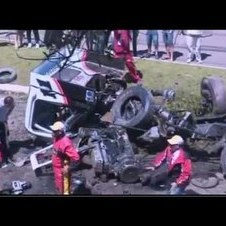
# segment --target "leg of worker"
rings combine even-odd
[[[138,76],[136,67],[134,63],[132,55],[129,53],[127,54],[125,54],[126,65],[129,71],[132,78],[133,78],[134,82],[138,82],[140,79],[140,77]]]
[[[63,185],[63,175],[62,168],[60,167],[53,167],[54,174],[55,186],[57,190],[60,194],[63,194],[63,189],[64,191],[63,187],[64,183]]]
[[[188,53],[187,62],[191,62],[193,59],[194,54],[193,45],[193,37],[188,35],[186,37],[186,43],[188,51]]]
[[[65,195],[69,195],[70,193],[70,173],[69,171],[63,174],[63,194]],[[64,162],[64,167],[68,168],[68,165],[69,163],[66,159]]]

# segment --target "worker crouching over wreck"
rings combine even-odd
[[[183,146],[184,142],[183,137],[176,135],[167,140],[169,145],[161,152],[157,155],[152,163],[152,166],[147,167],[148,170],[152,170],[151,176],[146,178],[142,181],[144,185],[149,180],[151,186],[162,185],[160,184],[165,184],[168,189],[168,193],[172,195],[180,194],[184,194],[185,190],[189,183],[191,178],[192,168],[192,164],[190,159],[188,158]]]

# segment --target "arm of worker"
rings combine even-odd
[[[155,158],[151,163],[151,166],[145,167],[146,170],[154,170],[160,166],[161,166],[161,165],[166,158],[167,156],[168,146],[165,150],[157,154]]]
[[[165,150],[157,154],[155,158],[152,163],[152,165],[155,167],[153,168],[157,168],[162,165],[162,164],[166,158],[167,156],[168,150],[169,152],[169,147],[168,147],[164,149]]]
[[[177,186],[178,185],[181,185],[188,182],[191,176],[192,170],[192,166],[191,161],[190,159],[186,159],[182,165],[181,168],[181,172],[179,176],[176,181]]]

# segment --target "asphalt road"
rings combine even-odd
[[[209,37],[203,38],[202,37],[201,46],[201,50],[203,62],[204,67],[205,66],[222,67],[226,69],[226,60],[225,62],[226,54],[226,30],[213,30],[212,33],[213,35]],[[187,56],[187,50],[185,41],[185,37],[182,35],[178,35],[176,40],[175,49],[176,62],[186,62]],[[138,38],[138,50],[142,51],[146,49],[147,49],[146,42],[146,30],[140,30],[140,32]],[[159,50],[164,52],[165,50],[164,45],[162,39],[162,33],[163,32],[159,31],[159,42],[160,46]],[[176,34],[177,32],[178,31],[173,32]]]

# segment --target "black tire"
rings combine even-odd
[[[226,147],[225,145],[221,152],[220,163],[223,175],[226,180]]]
[[[210,102],[212,106],[212,112],[215,114],[225,114],[226,112],[226,88],[223,79],[220,78],[215,76],[210,76],[212,77],[204,78],[202,79],[201,84],[201,95],[208,101],[206,102]]]
[[[200,173],[193,175],[193,176],[191,180],[191,184],[197,187],[206,189],[207,188],[212,188],[217,186],[219,182],[219,180],[215,174],[213,173]]]
[[[123,126],[128,127],[149,128],[150,124],[154,111],[154,100],[152,94],[146,90],[146,89],[140,86],[134,86],[127,89],[118,96],[112,107],[112,115],[113,123]],[[125,117],[125,113],[129,108],[125,109],[128,104],[129,99],[130,100],[135,101],[139,103],[140,107],[140,109],[135,109],[137,110],[135,115],[131,117],[132,118]]]
[[[0,83],[2,84],[9,83],[15,80],[16,80],[17,76],[17,74],[15,70],[11,68],[1,68],[0,71]]]
[[[132,166],[125,166],[120,169],[119,175],[120,181],[122,181],[124,183],[128,184],[135,183],[139,180],[140,176],[140,174],[139,176],[140,171],[138,167],[134,165],[130,165]]]

